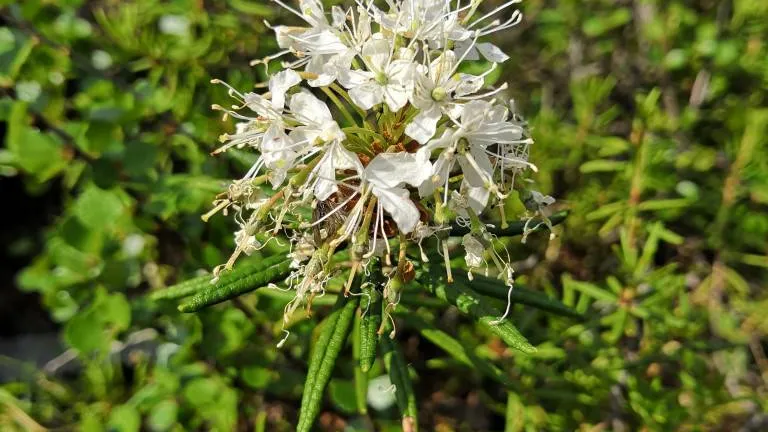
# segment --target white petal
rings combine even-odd
[[[504,62],[509,59],[509,56],[499,49],[496,45],[489,43],[478,43],[476,45],[477,49],[483,57],[489,61],[496,63],[500,63]]]
[[[485,117],[486,112],[490,109],[491,105],[487,102],[482,100],[474,100],[465,104],[462,111],[461,122],[462,127],[466,130],[477,130],[481,125]]]
[[[417,53],[415,49],[407,47],[401,47],[395,52],[394,59],[397,60],[405,60],[412,63]]]
[[[421,144],[424,144],[430,140],[434,135],[436,131],[436,127],[439,120],[442,116],[442,112],[440,108],[437,104],[435,104],[429,109],[420,111],[414,119],[407,126],[405,130],[406,134]]]
[[[341,8],[337,6],[332,6],[332,24],[334,27],[341,28],[346,20],[346,15],[345,11]]]
[[[480,59],[477,49],[471,45],[471,40],[464,40],[462,41],[457,41],[455,44],[454,50],[457,56],[460,58],[468,51],[468,52],[464,58],[465,61],[475,61]]]
[[[287,136],[281,126],[276,121],[266,130],[262,140],[261,149],[262,153],[275,152],[283,151],[294,143],[292,139]]]
[[[431,79],[425,76],[417,76],[415,80],[414,90],[411,96],[411,102],[413,105],[421,110],[425,110],[431,108],[436,102],[432,97],[432,93],[436,85],[431,80]]]
[[[425,152],[416,154],[404,153],[383,153],[378,155],[369,163],[364,172],[364,178],[372,184],[379,187],[389,188],[396,187],[404,183],[414,186],[418,186],[431,176],[432,170],[432,166],[428,159],[429,155]]]
[[[323,156],[323,158],[313,170],[312,175],[317,178],[314,189],[314,195],[318,200],[323,201],[327,199],[338,190],[335,179],[334,159],[332,153],[329,152]]]
[[[481,187],[474,187],[470,186],[466,188],[466,192],[468,203],[471,209],[477,214],[482,213],[487,205],[490,194],[489,188]]]
[[[395,83],[409,86],[413,85],[415,66],[411,61],[405,60],[396,60],[387,65],[385,72],[390,83]]]
[[[412,92],[405,86],[398,84],[388,85],[382,87],[384,99],[391,111],[395,112],[406,105]]]
[[[275,114],[274,110],[271,110],[272,102],[266,99],[262,96],[253,92],[249,92],[244,95],[246,105],[252,110],[262,117],[273,118]]]
[[[278,45],[281,49],[285,49],[294,47],[299,43],[294,37],[306,33],[307,29],[302,27],[282,26],[275,26],[274,30]]]
[[[285,94],[287,90],[301,82],[301,78],[298,73],[291,69],[287,69],[274,74],[269,81],[269,89],[271,93],[271,99],[272,105],[275,109],[280,110],[284,107],[285,101]]]
[[[464,96],[472,94],[477,92],[483,87],[484,83],[484,79],[481,77],[462,73],[459,76],[458,84],[456,85],[455,92],[456,96]]]
[[[367,110],[382,102],[383,98],[383,89],[378,83],[367,83],[348,90],[349,95],[353,102],[359,107],[365,110]]]
[[[274,123],[266,132],[263,139],[261,149],[262,153],[262,157],[267,167],[271,169],[270,178],[273,187],[279,186],[284,180],[287,174],[287,170],[292,167],[298,154],[292,148],[293,142],[284,132],[281,126]]]
[[[382,206],[390,215],[397,225],[400,231],[404,233],[410,233],[415,227],[419,220],[419,212],[417,208],[410,199],[408,190],[401,188],[382,188],[374,187],[371,192],[378,197],[378,201]]]
[[[467,30],[458,24],[454,22],[446,22],[443,30],[449,40],[458,41],[467,40],[473,35],[472,31]]]
[[[307,80],[307,84],[313,87],[323,87],[327,86],[331,84],[336,80],[336,76],[332,74],[320,73],[315,79]]]
[[[478,146],[473,146],[469,155],[459,155],[457,159],[461,166],[464,178],[468,184],[474,187],[485,187],[488,179],[492,176],[493,169],[489,158],[482,148]],[[469,157],[473,159],[475,163],[471,163]]]
[[[455,162],[455,157],[448,152],[442,152],[438,157],[433,166],[432,176],[423,182],[419,187],[420,196],[424,197],[430,195],[439,187],[443,186]],[[427,147],[421,147],[418,152],[427,151]]]
[[[344,52],[350,49],[335,34],[328,30],[317,31],[313,29],[304,33],[294,37],[296,46],[302,51],[310,52],[315,55],[322,54],[336,54]]]
[[[367,63],[373,70],[373,72],[382,72],[384,71],[390,56],[391,47],[391,43],[388,39],[371,39],[364,44],[362,51],[362,56],[366,59]]]
[[[328,121],[321,125],[319,129],[320,133],[319,137],[325,142],[331,142],[335,141],[340,142],[346,139],[346,136],[338,125],[335,121]]]
[[[532,196],[533,198],[536,203],[542,206],[548,206],[554,204],[555,200],[554,198],[548,195],[544,195],[538,191],[533,190],[532,192],[531,190]]]
[[[320,0],[300,0],[299,5],[300,11],[304,17],[305,20],[314,27],[317,27],[328,24],[324,14],[324,9]]]
[[[363,166],[358,157],[355,153],[350,151],[343,147],[343,145],[337,142],[332,148],[334,159],[336,169],[349,170],[354,170],[358,173],[362,173],[364,169]]]
[[[504,106],[500,105],[496,105],[489,109],[486,115],[488,122],[501,122],[505,121],[508,117],[509,113],[508,109]]]
[[[305,68],[305,72],[310,72],[319,76],[315,79],[307,80],[308,84],[313,87],[321,87],[329,85],[340,76],[343,72],[349,71],[352,59],[355,54],[353,50],[349,50],[346,52],[334,55],[314,55]],[[369,79],[365,77],[365,82]]]
[[[483,262],[483,258],[485,251],[485,246],[471,234],[468,234],[463,237],[462,244],[464,246],[466,254],[465,258],[468,267],[480,267]]]
[[[348,69],[340,71],[338,79],[341,85],[348,89],[356,87],[365,84],[369,82],[373,79],[375,75],[371,72],[367,71],[353,70]]]
[[[312,180],[316,179],[314,190],[315,197],[320,200],[325,200],[329,198],[331,194],[338,190],[336,178],[336,170],[343,170],[352,169],[360,173],[363,171],[363,167],[358,158],[355,154],[345,149],[339,142],[334,142],[330,147],[316,167],[310,176]]]
[[[289,105],[291,110],[301,122],[306,124],[321,125],[329,121],[333,121],[330,111],[326,104],[319,99],[306,89],[302,89],[301,92],[292,95]]]
[[[284,182],[287,176],[288,170],[287,166],[282,168],[273,168],[271,172],[269,172],[269,179],[272,187],[276,189]]]
[[[456,130],[450,128],[445,130],[441,136],[428,142],[426,146],[431,151],[438,148],[447,148],[451,146],[454,142],[457,136]]]
[[[456,64],[456,54],[452,51],[445,51],[431,62],[429,68],[430,76],[434,82],[438,83],[448,79]]]
[[[297,152],[302,152],[315,145],[320,137],[321,132],[318,128],[301,126],[296,128],[289,133],[293,145]]]

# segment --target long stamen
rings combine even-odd
[[[470,29],[479,23],[492,16],[514,4],[522,2],[520,0],[511,0],[501,5],[489,12],[477,19],[467,26],[467,29]]]
[[[454,280],[452,275],[451,268],[450,259],[447,241],[445,240],[441,240],[443,255],[444,263],[446,271],[446,279],[448,283],[453,283]]]
[[[464,100],[468,101],[473,100],[484,99],[499,93],[507,89],[509,84],[503,83],[501,86],[493,90],[483,94],[478,94],[470,96],[459,96],[455,99],[460,100]]]
[[[212,79],[210,82],[213,84],[219,84],[223,85],[229,89],[229,94],[232,95],[236,95],[243,102],[245,98],[242,93],[241,93],[229,84],[219,79]]]
[[[519,24],[522,20],[522,13],[516,10],[512,17],[504,23],[496,26],[497,27],[490,26],[480,31],[481,36],[486,36],[497,32],[502,31],[515,26]]]
[[[290,12],[296,15],[300,18],[306,21],[306,17],[303,14],[284,3],[280,0],[271,0]],[[309,21],[307,21],[310,25]]]

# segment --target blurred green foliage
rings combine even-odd
[[[510,248],[519,261],[519,281],[559,299],[588,317],[583,323],[516,304],[511,318],[539,351],[531,356],[512,352],[487,330],[457,317],[455,309],[433,308],[426,300],[402,321],[397,335],[418,395],[421,424],[425,430],[765,430],[768,426],[766,335],[768,331],[768,145],[768,4],[762,0],[524,1],[525,22],[500,42],[512,57],[502,72],[537,138],[531,158],[540,169],[535,181],[572,213],[556,239],[548,242],[543,234]],[[296,421],[316,318],[295,322],[286,348],[276,349],[285,299],[277,293],[261,293],[193,315],[179,315],[173,303],[148,301],[146,294],[221,263],[232,246],[232,226],[226,218],[199,220],[214,196],[253,162],[250,153],[215,159],[207,154],[228,127],[208,107],[228,99],[224,90],[208,83],[215,76],[245,89],[267,76],[247,63],[276,49],[263,20],[291,20],[266,3],[247,0],[0,1],[0,122],[5,144],[0,153],[2,182],[23,181],[23,200],[57,203],[31,237],[22,229],[6,245],[10,255],[29,262],[16,278],[18,289],[37,297],[59,329],[67,354],[39,370],[14,363],[20,377],[0,386],[0,429],[41,431],[43,427],[89,430],[291,430]],[[330,384],[318,428],[368,430],[370,419],[353,383],[355,359],[341,358]],[[398,430],[397,413],[393,407],[374,415],[378,429]],[[437,318],[441,328],[424,330],[419,317]],[[492,361],[501,369],[508,386],[494,382]],[[377,359],[368,376],[382,375],[385,364]]]

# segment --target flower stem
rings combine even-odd
[[[327,87],[321,87],[321,89],[336,106],[345,118],[349,124],[355,126],[359,126],[354,118],[339,98]]]
[[[374,131],[369,129],[358,127],[346,127],[342,129],[345,133],[364,134],[370,135],[374,138],[379,140],[383,143],[389,142],[385,137]]]

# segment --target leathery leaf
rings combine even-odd
[[[309,369],[304,387],[297,431],[302,432],[310,431],[315,419],[319,412],[323,397],[325,387],[330,379],[333,368],[351,328],[352,323],[359,300],[357,296],[349,297],[339,296],[338,300],[331,313],[321,324],[322,328],[313,350],[309,365]]]
[[[290,271],[290,261],[284,261],[276,265],[270,267],[258,272],[252,273],[237,280],[224,284],[218,284],[206,290],[199,292],[183,303],[177,308],[182,312],[195,312],[207,307],[232,299],[285,277]]]
[[[384,361],[392,383],[395,387],[395,392],[397,404],[402,416],[402,429],[406,432],[416,432],[418,429],[418,423],[416,399],[405,359],[396,342],[388,337],[382,337],[382,347],[384,354]]]

